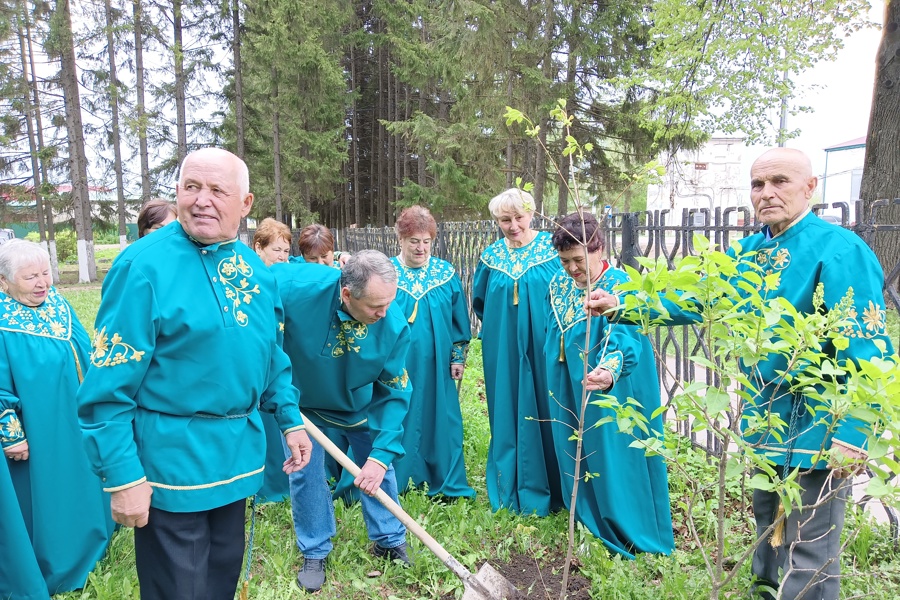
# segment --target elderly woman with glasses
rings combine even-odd
[[[0,532],[3,550],[0,560],[0,598],[47,598],[51,595],[82,588],[95,565],[105,553],[114,525],[111,517],[109,496],[103,492],[101,480],[91,471],[77,419],[76,393],[90,361],[90,342],[71,305],[52,288],[49,254],[34,242],[13,239],[0,247],[0,445],[3,451],[0,463]]]
[[[459,277],[451,264],[431,254],[437,228],[434,218],[425,207],[413,206],[402,211],[395,225],[400,244],[400,254],[391,259],[398,272],[398,290],[395,302],[406,317],[410,329],[411,345],[406,364],[413,390],[409,410],[404,420],[402,443],[406,453],[394,463],[400,488],[427,486],[429,496],[440,496],[451,498],[476,496],[474,490],[468,485],[463,454],[463,423],[455,381],[462,379],[471,330],[467,304]]]

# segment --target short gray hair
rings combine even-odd
[[[40,263],[49,265],[50,257],[47,251],[40,245],[34,242],[22,239],[12,239],[1,245],[0,246],[0,275],[9,280],[13,279],[16,272],[25,265],[40,262]]]
[[[222,148],[212,147],[205,147],[194,151],[188,154],[183,160],[179,169],[179,187],[184,188],[184,179],[183,175],[184,167],[188,160],[194,158],[201,158],[207,156],[219,158],[226,158],[232,162],[235,170],[234,176],[241,199],[245,198],[249,193],[249,173],[247,165],[240,157]]]
[[[535,204],[532,194],[518,188],[510,188],[494,197],[489,203],[489,210],[493,218],[498,218],[503,215],[512,213],[518,215],[533,214],[535,208]]]
[[[390,284],[396,284],[398,278],[395,266],[387,256],[376,250],[364,250],[353,255],[342,268],[340,282],[342,287],[348,288],[352,297],[357,299],[361,298],[371,277],[376,276]]]

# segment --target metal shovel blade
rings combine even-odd
[[[489,564],[485,562],[476,574],[464,579],[464,589],[463,600],[514,600],[522,597],[521,593],[500,573]]]

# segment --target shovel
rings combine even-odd
[[[483,564],[477,574],[473,574],[461,564],[379,487],[374,497],[410,531],[456,575],[463,582],[464,588],[463,600],[514,600],[521,597],[513,585],[495,569],[487,563]],[[318,443],[345,469],[355,477],[359,474],[360,468],[341,451],[321,430],[305,417],[303,417],[307,433]]]

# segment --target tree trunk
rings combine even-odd
[[[506,189],[512,188],[515,180],[514,175],[514,139],[512,131],[507,128],[506,166]],[[513,106],[513,74],[509,68],[507,68],[507,88],[506,93],[508,106]],[[511,58],[508,56],[507,60],[509,65],[511,62]]]
[[[544,213],[544,198],[547,176],[547,130],[550,124],[549,120],[541,117],[539,122],[541,127],[535,147],[535,167],[533,195],[538,212]],[[544,78],[544,83],[548,88],[554,84],[556,78],[553,72],[553,43],[555,31],[554,14],[554,0],[545,0],[544,30],[544,43],[542,63],[542,74]]]
[[[120,248],[124,249],[127,243],[126,209],[125,205],[122,158],[120,143],[119,114],[118,95],[119,91],[115,58],[115,46],[113,33],[114,23],[111,4],[111,0],[105,0],[106,33],[109,65],[109,97],[111,112],[111,131],[114,154],[114,168],[116,180],[118,222],[119,228],[119,238]]]
[[[568,54],[566,74],[567,110],[574,110],[575,91],[577,60],[578,53],[577,48],[576,36],[572,34],[567,37]],[[568,214],[568,203],[570,170],[568,157],[562,157],[560,167],[561,175],[558,180],[559,185],[557,211],[558,216]],[[580,3],[574,3],[573,8],[572,22],[580,22]]]
[[[187,153],[186,112],[185,100],[186,101],[184,70],[184,60],[182,34],[182,0],[173,0],[173,31],[174,39],[173,48],[175,84],[174,88],[175,96],[177,139],[177,157],[179,168]]]
[[[151,192],[148,145],[147,136],[147,120],[145,108],[145,94],[143,54],[142,0],[132,0],[134,21],[135,55],[136,95],[137,136],[138,134],[142,193],[141,200],[142,204],[151,199]]]
[[[356,61],[354,45],[350,45],[351,92],[352,96],[351,115],[351,146],[353,175],[354,223],[360,225],[364,222],[361,213],[359,167],[358,125],[357,100]]]
[[[240,0],[232,0],[232,21],[233,33],[232,46],[234,69],[234,83],[235,97],[234,101],[236,128],[236,155],[245,161],[245,136],[243,83],[241,53],[241,32],[240,9]],[[240,220],[239,237],[245,244],[250,244],[249,231],[246,216]]]
[[[20,64],[22,71],[22,80],[24,84],[23,105],[25,109],[25,115],[31,163],[33,184],[33,195],[35,199],[36,219],[38,223],[40,244],[47,249],[46,232],[38,157],[39,148],[37,144],[34,121],[33,105],[31,99],[31,91],[34,78],[28,67],[28,56],[25,43],[26,35],[24,25],[27,20],[27,11],[23,2],[19,0],[17,8],[17,30],[20,52]]]
[[[885,5],[885,15],[882,37],[877,56],[875,84],[866,143],[864,170],[861,185],[861,197],[866,215],[870,214],[873,202],[884,199],[890,201],[900,197],[900,155],[896,152],[900,142],[900,62],[897,58],[900,54],[900,1],[888,1]],[[887,276],[900,261],[900,234],[886,232],[877,234],[874,240],[874,249]],[[878,224],[900,224],[900,204],[893,203],[888,206],[874,209]],[[897,287],[900,283],[892,282]]]
[[[279,120],[278,91],[278,74],[277,69],[272,68],[272,92],[271,101],[273,117],[273,150],[274,180],[275,218],[278,221],[283,222],[283,193],[282,184],[281,161],[280,131]]]
[[[43,149],[45,145],[44,140],[40,98],[38,89],[30,22],[28,14],[27,6],[23,6],[23,18],[25,26],[30,71],[30,82],[38,149]],[[45,201],[45,215],[39,215],[39,220],[43,218],[46,222],[47,240],[47,248],[50,255],[53,283],[59,283],[60,279],[59,272],[58,258],[55,239],[55,229],[53,217],[52,202]],[[39,161],[40,167],[40,181],[41,185],[40,194],[44,192],[43,187],[48,183],[48,175],[47,158],[41,156]]]
[[[81,109],[69,1],[65,0],[58,0],[56,10],[61,14],[59,34],[60,38],[61,68],[60,77],[63,90],[68,138],[69,156],[69,169],[74,203],[75,223],[77,239],[79,270],[79,283],[87,283],[96,281],[96,265],[94,260],[90,202],[88,193],[87,170]]]

